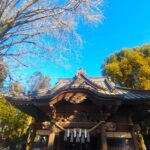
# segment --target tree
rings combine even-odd
[[[124,49],[116,53],[109,56],[104,63],[103,68],[103,74],[109,76],[110,76],[113,81],[121,86],[138,89],[143,89],[147,90],[150,89],[150,44],[149,44],[138,47],[125,49]]]
[[[28,90],[32,92],[42,89],[46,89],[46,90],[50,89],[50,77],[46,76],[43,76],[41,72],[37,72],[33,73],[33,74],[30,78],[28,82],[29,89]]]
[[[7,101],[1,96],[0,99],[0,132],[0,144],[1,142],[5,145],[3,146],[10,146],[11,149],[15,149],[15,147],[17,143],[19,144],[21,143],[20,139],[21,141],[22,136],[26,133],[28,125],[31,120],[31,118],[27,115],[23,113],[19,110],[15,108]]]
[[[22,84],[17,81],[13,81],[15,82],[10,83],[10,92],[16,94],[14,93],[19,94],[20,94],[24,92],[24,90]]]
[[[6,146],[10,146],[11,149],[15,149],[16,143],[21,144],[21,140],[23,136],[26,132],[28,125],[31,119],[31,117],[30,117],[14,107],[7,101],[3,98],[1,94],[0,95],[0,143],[3,143],[5,147]],[[8,72],[7,65],[2,61],[0,61],[0,84],[2,88],[3,86],[3,82],[7,76]],[[23,92],[23,89],[21,83],[17,82],[12,82],[10,88],[11,93],[12,91],[18,93]]]
[[[109,56],[104,63],[103,68],[103,74],[111,77],[111,78],[115,83],[120,85],[121,86],[137,89],[141,89],[150,90],[150,44],[146,44],[148,45],[145,45],[133,48],[124,49]],[[148,114],[147,117],[141,122],[140,123],[143,131],[145,142],[148,148],[150,144],[149,138],[150,136],[150,128],[149,130],[150,124],[150,118]]]
[[[30,55],[34,54],[38,55],[46,53],[46,55],[56,49],[60,50],[68,48],[70,41],[75,41],[75,39],[80,39],[76,31],[77,24],[80,22],[81,18],[93,22],[97,22],[101,20],[102,14],[100,10],[101,0],[92,0],[94,1],[86,0],[70,0],[62,1],[34,0],[0,0],[0,56],[4,57],[11,58],[15,61],[22,62],[17,58],[21,55],[31,54]],[[45,44],[41,43],[45,37],[47,41],[50,41],[50,44],[48,46],[48,42]],[[57,45],[61,43],[61,47]],[[38,51],[39,49],[44,51]],[[73,39],[69,39],[72,37]]]

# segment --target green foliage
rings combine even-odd
[[[4,142],[8,147],[8,145],[11,146],[17,144],[13,142],[15,142],[21,138],[26,132],[28,125],[31,120],[31,118],[27,115],[22,112],[14,107],[7,101],[3,98],[1,96],[0,101],[0,137],[1,135],[0,139],[4,139],[3,143]]]
[[[106,60],[103,67],[103,74],[111,77],[114,82],[122,86],[138,89],[142,89],[149,90],[150,88],[150,44],[149,44],[138,47],[137,47],[129,49],[124,49],[116,53],[109,56]]]
[[[14,150],[16,145],[17,144],[21,143],[28,126],[29,122],[31,121],[31,117],[30,117],[14,107],[6,100],[0,95],[0,143],[3,143],[5,147],[6,146],[10,146],[10,148]],[[0,63],[0,86],[3,87],[3,82],[7,76],[8,72],[8,69],[6,64],[1,60]],[[18,82],[14,82],[10,84],[10,91],[17,93],[19,93],[23,92],[23,88],[21,84]]]

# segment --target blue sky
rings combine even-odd
[[[97,25],[96,27],[80,24],[78,31],[82,38],[84,42],[80,51],[81,55],[79,60],[75,61],[72,57],[68,58],[67,62],[70,67],[65,67],[51,63],[44,64],[39,69],[38,67],[30,69],[30,74],[35,71],[41,71],[45,75],[49,75],[51,78],[52,86],[57,80],[57,78],[73,77],[77,70],[81,67],[87,71],[88,76],[101,76],[101,66],[107,56],[123,48],[128,48],[142,45],[146,43],[150,43],[150,1],[148,0],[104,0],[103,9],[104,18],[101,24]]]

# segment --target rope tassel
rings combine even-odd
[[[71,136],[70,135],[70,130],[68,128],[67,133],[67,137]]]
[[[90,135],[88,131],[87,136],[87,141],[89,144],[90,140]]]
[[[90,140],[90,134],[88,130],[86,129],[82,130],[84,129],[67,129],[66,131],[65,129],[64,140],[65,141],[67,141],[69,138],[71,143],[75,142],[80,143],[80,142],[83,143],[88,142],[89,144]]]
[[[73,132],[71,132],[70,142],[73,143],[73,138],[74,140],[73,133]]]
[[[64,137],[64,141],[67,141],[67,131],[65,131]]]
[[[77,133],[76,129],[74,129],[74,138],[76,138],[76,135]]]
[[[84,132],[81,136],[81,143],[85,143],[85,139]]]
[[[80,128],[79,131],[79,139],[81,136],[82,130]]]
[[[84,132],[85,138],[87,138],[87,132],[86,128]]]
[[[79,143],[80,141],[79,133],[77,133],[76,142]]]

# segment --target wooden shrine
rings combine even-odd
[[[129,88],[118,87],[109,79],[105,77],[87,77],[86,73],[81,68],[73,78],[59,79],[58,83],[50,90],[41,89],[26,95],[13,95],[5,96],[10,103],[24,112],[35,118],[35,122],[31,123],[29,130],[29,134],[26,149],[36,149],[36,148],[52,150],[143,150],[145,145],[139,139],[140,130],[139,121],[147,116],[150,110],[150,91],[127,89]]]

